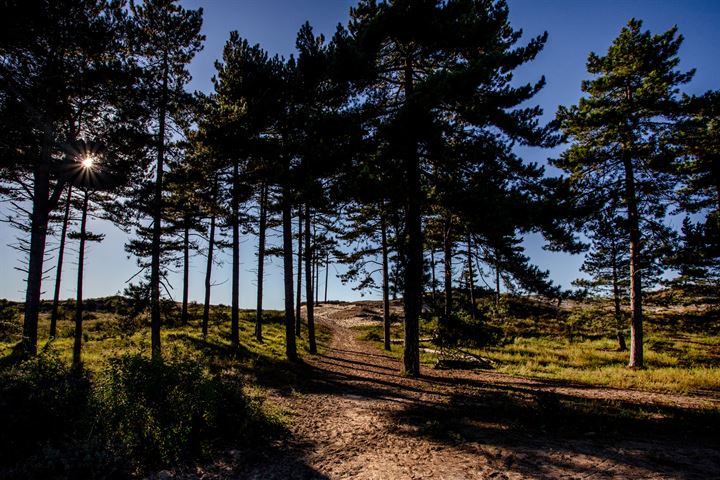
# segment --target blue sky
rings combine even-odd
[[[509,0],[511,22],[514,28],[522,29],[526,39],[548,30],[548,43],[537,59],[516,71],[516,82],[535,81],[545,74],[547,85],[532,101],[544,109],[544,122],[552,118],[558,106],[576,103],[581,95],[580,82],[587,77],[585,62],[589,51],[603,53],[629,19],[635,17],[643,20],[645,28],[658,34],[676,24],[685,39],[680,52],[682,69],[697,68],[694,81],[684,88],[684,92],[697,94],[720,87],[717,51],[720,41],[720,2],[679,0],[591,1]],[[193,77],[190,89],[210,91],[214,60],[221,58],[223,46],[231,30],[236,30],[252,43],[258,43],[270,53],[287,56],[293,52],[296,32],[304,21],[309,20],[316,32],[331,37],[338,23],[346,23],[349,9],[355,2],[348,0],[186,0],[181,3],[187,8],[204,7],[205,47],[189,68]],[[135,260],[127,258],[123,246],[127,237],[111,224],[95,221],[91,223],[91,231],[107,234],[104,243],[90,245],[87,253],[85,291],[87,297],[103,296],[122,291],[126,282],[137,270]],[[4,223],[0,227],[0,297],[21,300],[24,296],[24,275],[13,267],[22,267],[22,258],[6,244],[14,243],[17,232]],[[552,279],[566,287],[577,277],[582,257],[542,251],[542,239],[531,235],[525,242],[529,254],[541,268],[550,270]],[[255,302],[255,237],[247,236],[241,245],[241,306],[252,309]],[[268,308],[282,308],[282,272],[280,262],[276,259],[267,267],[265,303]],[[213,303],[230,303],[229,251],[220,256],[225,264],[215,269]],[[204,257],[195,257],[191,269],[191,299],[201,301],[203,293]],[[73,277],[76,271],[76,252],[72,249],[67,253],[61,297],[65,298],[75,296]],[[331,267],[328,297],[335,299],[358,299],[361,295],[335,278],[335,268]],[[559,152],[524,148],[518,152],[527,160],[542,163]],[[181,295],[179,277],[173,276],[174,296],[177,300]],[[51,297],[52,281],[49,277],[44,284],[45,298]],[[45,267],[50,268],[55,262],[51,257]]]

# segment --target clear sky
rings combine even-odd
[[[543,74],[548,85],[532,101],[544,109],[544,122],[552,118],[558,106],[576,103],[580,96],[580,82],[587,77],[585,62],[589,51],[603,53],[629,19],[635,17],[643,20],[645,28],[657,34],[676,24],[685,41],[680,51],[682,69],[697,68],[696,77],[683,91],[698,94],[710,89],[720,88],[720,70],[717,53],[720,42],[720,1],[665,0],[593,0],[509,0],[513,28],[523,29],[526,39],[549,31],[548,43],[536,60],[517,70],[517,82],[535,81]],[[181,3],[187,8],[204,7],[205,47],[189,68],[193,77],[190,89],[210,91],[214,60],[221,58],[223,46],[231,30],[236,30],[252,43],[258,43],[272,54],[287,56],[293,52],[296,32],[304,21],[309,20],[316,32],[331,37],[338,23],[347,23],[349,7],[356,2],[345,0],[186,0]],[[135,258],[128,259],[124,251],[125,235],[112,225],[94,220],[90,227],[93,232],[107,234],[106,240],[100,244],[91,244],[86,255],[85,296],[91,297],[115,294],[125,288],[125,281],[137,272]],[[24,299],[24,274],[14,268],[23,266],[23,258],[7,245],[15,242],[16,232],[4,223],[0,225],[0,298]],[[583,257],[544,252],[540,238],[532,236],[524,242],[531,257],[542,269],[549,269],[553,280],[567,288],[576,277]],[[255,300],[255,237],[247,236],[241,245],[241,307],[253,308]],[[267,268],[265,301],[268,308],[282,308],[282,272],[280,262],[275,258]],[[230,303],[230,284],[229,251],[219,255],[224,264],[214,271],[213,303]],[[75,296],[76,251],[71,241],[66,257],[62,298]],[[191,300],[201,301],[203,294],[204,257],[194,257],[191,269]],[[335,278],[335,268],[331,266],[328,297],[334,299],[357,299],[361,295]],[[525,149],[518,151],[526,160],[542,163],[559,152]],[[53,271],[44,283],[45,299],[51,296]],[[173,276],[175,300],[181,296],[179,277]],[[48,258],[46,270],[56,263]],[[49,250],[55,246],[51,238]]]

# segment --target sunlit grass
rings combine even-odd
[[[240,349],[232,353],[230,339],[230,310],[226,307],[213,306],[207,337],[203,338],[201,331],[200,309],[196,306],[190,310],[191,320],[185,325],[163,325],[161,329],[161,341],[163,353],[169,355],[179,352],[196,351],[216,368],[229,368],[240,365],[247,369],[260,365],[285,363],[285,330],[283,315],[281,311],[264,311],[263,332],[263,342],[255,340],[255,311],[244,310],[239,313]],[[125,354],[137,354],[150,355],[151,347],[149,321],[141,321],[134,331],[123,330],[119,316],[113,313],[87,312],[83,324],[82,360],[84,367],[94,373],[104,368],[108,359]],[[71,362],[74,331],[74,319],[61,319],[58,323],[56,339],[49,340],[49,316],[41,313],[38,328],[38,349],[49,348],[57,352],[62,360]],[[17,348],[21,332],[19,323],[13,333],[0,341],[0,358],[5,358]],[[320,325],[315,329],[319,352],[326,350],[330,332]],[[307,325],[303,323],[303,337],[297,339],[298,353],[301,358],[309,356],[307,342]]]
[[[720,392],[720,337],[715,335],[693,334],[672,335],[667,332],[656,331],[646,336],[644,353],[646,368],[641,370],[627,368],[629,353],[617,351],[617,341],[613,338],[587,339],[571,339],[555,336],[517,337],[507,344],[482,348],[463,348],[463,350],[489,359],[496,363],[495,371],[511,375],[556,380],[562,382],[666,392],[689,393],[710,390]],[[382,348],[382,329],[380,325],[358,327],[358,339],[373,342],[378,348]],[[431,342],[421,342],[421,363],[428,367],[434,366],[438,359],[438,355],[422,349],[438,350]],[[391,330],[391,338],[397,341],[402,338],[402,328],[398,325]],[[402,357],[402,343],[394,343],[391,355],[397,358]],[[431,326],[428,321],[421,327],[421,337],[430,335]]]
[[[513,375],[527,376],[619,388],[630,388],[659,391],[684,392],[720,389],[720,357],[711,353],[720,349],[720,338],[693,334],[691,341],[651,337],[647,340],[645,351],[645,369],[639,370],[627,368],[628,352],[619,352],[614,339],[587,340],[572,342],[562,339],[544,337],[528,338],[517,338],[512,344],[471,350],[475,353],[491,359],[498,363],[497,371]]]

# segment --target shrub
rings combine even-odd
[[[45,445],[30,457],[10,468],[0,471],[0,478],[8,480],[48,480],[52,479],[63,480],[124,480],[130,477],[130,467],[126,460],[117,456],[106,448],[105,444],[98,439],[91,437],[78,439],[70,439],[66,442],[57,446]]]
[[[45,350],[34,358],[0,369],[0,478],[6,479],[106,479],[123,478],[144,473],[150,468],[182,463],[206,456],[220,449],[262,439],[276,432],[277,420],[268,421],[257,399],[249,402],[244,395],[237,377],[211,374],[198,357],[176,354],[173,358],[153,360],[137,355],[127,355],[110,360],[106,369],[90,378],[86,371],[72,369],[51,350]]]
[[[160,301],[160,313],[163,325],[175,326],[179,320],[180,315],[180,311],[178,305],[173,301],[169,299],[161,298]]]
[[[10,341],[13,339],[18,337],[22,330],[21,325],[18,320],[20,316],[20,309],[18,305],[3,299],[0,299],[0,341]]]
[[[126,355],[112,360],[97,385],[96,398],[98,412],[102,417],[104,433],[118,453],[132,459],[138,469],[157,467],[205,456],[212,450],[240,440],[244,437],[255,437],[259,435],[259,410],[247,402],[236,379],[211,376],[196,358],[148,359],[138,355]]]
[[[438,329],[436,333],[436,343],[449,346],[452,345],[462,344],[474,347],[479,347],[498,344],[503,335],[502,329],[489,324],[482,314],[477,314],[475,319],[472,319],[468,312],[462,311],[457,311],[452,313],[451,325],[451,329]]]
[[[126,337],[131,336],[135,333],[142,327],[144,322],[147,319],[142,315],[119,315],[117,318],[117,327],[121,337]]]
[[[601,309],[595,308],[577,308],[567,316],[565,321],[566,335],[572,341],[577,338],[596,336],[612,336],[615,329],[615,322],[613,316]]]
[[[43,351],[35,357],[25,361],[16,366],[0,371],[0,454],[0,463],[5,466],[15,464],[44,448],[58,448],[80,433],[89,430],[88,415],[90,384],[89,380],[83,372],[73,372],[51,351]]]

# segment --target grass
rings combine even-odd
[[[645,356],[646,369],[636,370],[627,367],[628,353],[617,351],[615,339],[607,339],[571,341],[566,339],[546,337],[516,338],[512,344],[468,350],[498,362],[497,371],[512,375],[533,377],[617,388],[630,388],[657,391],[690,393],[705,390],[717,390],[720,386],[720,356],[710,355],[713,349],[720,351],[720,338],[694,335],[692,341],[652,336],[646,341]]]
[[[358,333],[357,338],[358,340],[371,342],[388,354],[393,358],[402,359],[403,355],[402,338],[402,323],[393,323],[391,326],[391,337],[392,343],[390,352],[385,351],[383,345],[383,329],[382,325],[362,325],[353,327]],[[431,368],[436,364],[438,355],[421,350],[423,348],[437,348],[429,343],[428,341],[421,342],[420,361],[421,365]],[[425,322],[421,322],[421,331],[420,335],[421,339],[427,337],[431,332],[431,326],[435,323]]]
[[[240,311],[240,347],[234,350],[230,342],[230,309],[222,306],[213,307],[207,337],[201,335],[200,306],[192,305],[189,322],[184,325],[166,323],[161,330],[163,360],[150,359],[150,329],[146,318],[131,320],[110,308],[86,312],[83,324],[83,371],[70,370],[75,321],[60,319],[56,339],[39,342],[39,355],[32,360],[20,362],[18,356],[21,328],[21,314],[4,309],[0,326],[0,411],[3,415],[0,442],[6,455],[0,455],[0,478],[47,478],[47,472],[63,472],[64,478],[97,478],[101,472],[115,469],[116,477],[143,476],[150,470],[204,458],[228,446],[261,445],[283,434],[292,414],[281,402],[268,401],[269,389],[275,387],[281,393],[292,394],[292,386],[306,370],[302,364],[287,361],[285,357],[285,327],[282,311],[264,311],[263,342],[255,340],[255,311]],[[330,333],[324,326],[316,326],[318,351],[326,351]],[[304,337],[297,339],[299,358],[308,357],[307,326],[303,324]],[[43,312],[39,324],[39,338],[48,338],[50,318]],[[74,428],[66,428],[63,419]]]
[[[190,320],[186,325],[164,325],[161,330],[161,343],[164,351],[170,353],[176,350],[197,350],[215,362],[219,367],[222,362],[237,361],[251,367],[261,363],[272,364],[285,361],[285,331],[283,315],[281,311],[264,311],[263,342],[257,342],[254,335],[255,323],[255,310],[244,310],[240,311],[240,350],[230,359],[230,308],[215,305],[211,312],[207,339],[201,335],[200,305],[191,305]],[[150,354],[150,331],[148,322],[142,321],[132,329],[123,328],[121,317],[115,313],[101,312],[87,312],[83,324],[83,336],[82,359],[85,368],[93,372],[103,368],[107,359],[130,353]],[[71,361],[74,330],[74,319],[61,319],[58,323],[57,337],[49,341],[49,314],[41,313],[38,327],[38,349],[48,348],[57,351],[61,359]],[[0,359],[8,357],[17,346],[21,333],[21,321],[19,317],[5,330],[9,333],[0,338]],[[315,328],[319,351],[323,351],[329,340],[329,332],[324,328]],[[298,340],[298,353],[301,358],[309,354],[305,336]],[[307,332],[307,325],[303,324],[303,332]]]
[[[285,328],[283,311],[264,310],[263,327],[263,342],[255,340],[255,310],[241,310],[239,318],[240,346],[236,351],[230,347],[230,307],[212,306],[207,337],[203,338],[201,331],[201,305],[190,304],[189,321],[186,325],[163,325],[161,329],[161,343],[164,358],[188,355],[197,356],[213,373],[233,376],[251,391],[251,396],[259,400],[267,397],[267,386],[285,390],[302,375],[300,367],[287,360],[285,353]],[[110,360],[129,354],[151,355],[151,346],[149,320],[144,318],[129,326],[124,316],[109,312],[86,312],[83,327],[82,363],[92,378],[106,369]],[[58,322],[56,339],[49,340],[49,314],[41,312],[38,328],[38,350],[51,352],[68,365],[72,359],[74,320],[61,318]],[[5,324],[0,337],[0,368],[14,364],[21,336],[21,317],[19,313],[9,324]],[[288,415],[281,408],[266,402],[262,404],[266,415],[283,424],[287,423]],[[303,336],[296,339],[298,355],[301,360],[310,356],[307,340],[307,324],[303,319],[301,331]],[[324,353],[330,340],[330,331],[322,325],[316,325],[316,340],[319,353]]]
[[[641,370],[627,368],[629,353],[617,351],[617,340],[608,334],[607,319],[601,317],[603,309],[594,304],[590,308],[578,307],[569,315],[551,316],[544,312],[542,316],[526,316],[522,318],[506,318],[501,325],[507,336],[504,342],[499,345],[480,348],[464,348],[462,350],[496,361],[495,371],[511,375],[547,379],[561,382],[662,392],[689,393],[720,392],[720,337],[714,328],[704,329],[698,327],[706,323],[704,317],[694,312],[688,315],[672,311],[654,312],[647,317],[644,353],[646,368]],[[382,349],[382,325],[357,327],[359,340],[372,342]],[[431,338],[438,319],[421,321],[421,338]],[[421,364],[432,368],[437,362],[438,354],[420,350]],[[396,324],[391,328],[391,338],[397,342],[402,339],[402,327]],[[401,343],[394,343],[391,355],[399,359],[402,354]],[[434,350],[439,348],[430,342],[421,342],[421,347]],[[578,324],[578,317],[585,319],[588,323]]]

